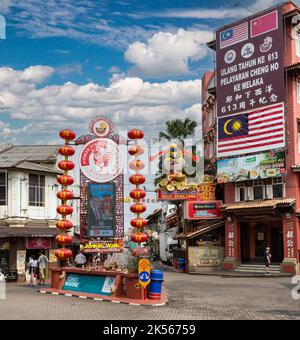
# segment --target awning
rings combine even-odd
[[[224,205],[221,207],[223,211],[228,212],[257,209],[274,209],[279,208],[290,207],[295,204],[295,199],[273,199],[271,200],[265,200],[249,202],[243,202],[232,205]]]
[[[58,229],[54,228],[49,228],[43,227],[45,228],[34,227],[30,228],[26,227],[0,227],[0,237],[54,237],[58,235],[60,233]]]
[[[213,220],[215,221],[206,222],[208,221],[203,222],[202,221],[198,227],[198,230],[187,234],[182,233],[173,238],[175,239],[193,239],[198,237],[209,232],[224,226],[225,224],[225,220],[219,221]]]

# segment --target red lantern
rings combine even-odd
[[[57,236],[56,237],[56,243],[60,245],[68,245],[72,244],[72,236],[71,236],[67,234],[62,234]]]
[[[72,161],[68,160],[64,160],[58,163],[59,170],[60,169],[66,171],[73,170],[75,166],[75,165]]]
[[[132,156],[139,156],[143,154],[144,152],[144,148],[142,146],[138,145],[133,145],[135,146],[131,146],[128,150],[128,153]]]
[[[129,163],[129,167],[131,170],[135,170],[138,171],[144,169],[145,165],[141,160],[135,160]]]
[[[72,200],[74,196],[73,192],[69,190],[63,190],[57,193],[57,197],[61,200]]]
[[[135,185],[139,185],[144,184],[146,180],[144,176],[139,174],[134,175],[130,176],[129,180],[131,184]]]
[[[136,189],[130,192],[130,197],[133,199],[142,199],[146,197],[146,192],[144,190],[140,189]]]
[[[67,145],[60,147],[58,150],[59,153],[64,156],[73,156],[75,153],[75,149],[72,147],[68,145]]]
[[[146,210],[147,209],[145,204],[137,203],[139,204],[135,204],[131,205],[130,209],[131,211],[132,212],[136,214],[140,214],[145,212]]]
[[[144,138],[144,134],[143,131],[136,129],[134,130],[132,130],[128,132],[128,138],[133,140],[142,139]]]
[[[67,130],[61,130],[59,134],[61,138],[68,141],[73,140],[77,137],[76,136],[75,132],[74,132],[70,130],[66,129]]]
[[[74,182],[74,181],[73,177],[66,175],[62,175],[57,178],[57,182],[63,186],[69,186],[73,184]]]
[[[136,248],[132,250],[132,255],[136,257],[139,256],[147,256],[149,253],[148,249],[140,247]]]
[[[147,235],[139,232],[135,234],[134,233],[131,237],[131,240],[136,243],[142,243],[147,241],[148,237]]]
[[[136,218],[132,220],[131,221],[131,226],[135,228],[144,228],[146,225],[147,227],[148,221],[145,219],[140,218]]]
[[[71,206],[67,205],[62,205],[57,207],[57,213],[63,215],[63,216],[70,215],[73,213],[73,208]]]
[[[71,221],[67,220],[61,220],[57,222],[56,223],[56,227],[60,230],[65,231],[69,230],[73,228],[73,223]]]
[[[72,257],[72,251],[68,249],[62,248],[61,249],[57,249],[55,252],[55,256],[61,260],[66,260]]]

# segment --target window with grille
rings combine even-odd
[[[5,172],[0,172],[0,206],[6,206],[7,204],[7,173]]]
[[[45,206],[45,176],[41,175],[31,174],[29,174],[29,204],[30,206],[41,207]]]

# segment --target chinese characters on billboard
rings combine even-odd
[[[115,209],[114,205],[115,199],[115,191],[114,184],[88,184],[88,214],[87,218],[88,230],[88,237],[110,238],[114,236],[115,230]]]
[[[204,202],[196,201],[188,201],[190,202],[185,202],[185,208],[184,210],[185,214],[185,218],[188,220],[206,220],[210,219],[214,220],[223,218],[223,215],[221,211],[221,201]]]
[[[284,102],[284,77],[283,54],[283,33],[282,8],[278,7],[270,11],[260,14],[223,28],[217,31],[217,91],[218,105],[217,109],[218,123],[218,137],[217,154],[219,158],[228,157],[276,149],[285,147]]]

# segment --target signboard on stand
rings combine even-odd
[[[26,266],[26,250],[18,250],[17,253],[17,268],[18,274],[22,274],[21,275],[25,274]]]

